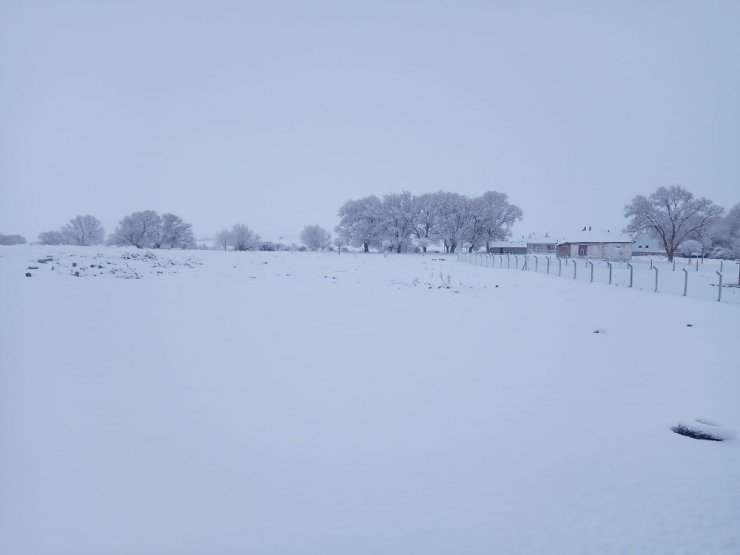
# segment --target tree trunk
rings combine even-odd
[[[365,253],[369,253],[369,243],[365,242],[367,243],[363,243],[363,248]]]

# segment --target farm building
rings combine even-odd
[[[556,238],[552,237],[547,233],[543,234],[545,235],[531,234],[526,238],[527,250],[528,254],[532,254],[555,255],[558,241]]]
[[[557,243],[557,256],[563,258],[586,258],[627,261],[632,257],[633,240],[617,234],[584,231],[579,234],[569,237],[564,241]]]
[[[523,255],[527,254],[527,243],[523,241],[499,241],[489,243],[489,254],[513,254],[517,255],[521,254]]]
[[[634,243],[632,249],[632,255],[648,255],[655,256],[666,255],[665,249],[660,241],[648,235],[642,235],[634,237]]]

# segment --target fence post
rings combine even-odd
[[[507,269],[510,269],[510,255],[507,254],[506,256],[507,258]]]
[[[658,293],[658,269],[656,265],[653,269],[655,272],[655,285],[654,292]]]
[[[561,276],[562,272],[562,258],[558,258],[559,265],[558,276]]]
[[[535,270],[533,271],[537,272],[538,270],[538,259],[537,255],[533,255],[533,257],[535,261]]]
[[[577,276],[577,263],[576,259],[573,259],[573,279],[575,280]]]
[[[721,258],[720,265],[720,272],[724,271],[723,270],[723,264],[724,260],[722,259]]]
[[[612,283],[612,266],[611,262],[607,261],[607,263],[609,270],[609,285],[613,284]]]
[[[547,264],[547,268],[546,272],[549,276],[550,270],[550,264],[551,260],[549,256],[547,258],[546,256]],[[740,276],[739,277],[740,279]]]
[[[653,260],[651,257],[650,262],[650,269],[653,270]]]
[[[740,261],[735,262],[738,264],[738,286],[740,286]]]
[[[633,286],[633,265],[632,267],[631,263],[627,263],[627,267],[629,268],[630,272],[629,287],[632,288]]]
[[[518,269],[518,255],[514,255],[515,261],[515,269]]]
[[[684,285],[683,296],[687,296],[688,273],[688,272],[685,268],[681,268],[684,273]]]
[[[527,270],[528,266],[528,257],[526,254],[524,257],[524,261],[522,270],[525,271]]]
[[[677,270],[676,269],[676,261],[674,258],[673,263],[673,271]]]
[[[594,279],[594,267],[593,262],[589,261],[588,262],[589,266],[590,264],[590,282],[592,283]]]
[[[696,261],[696,270],[694,270],[698,272],[699,266],[699,259],[697,256]]]
[[[719,278],[718,291],[718,302],[722,301],[721,300],[722,288],[722,273],[718,271],[715,273],[717,274]]]

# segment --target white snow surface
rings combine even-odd
[[[125,249],[22,246],[0,248],[0,553],[5,555],[288,554],[560,554],[740,554],[740,440],[702,442],[670,432],[681,421],[703,418],[731,429],[740,429],[740,364],[736,355],[740,306],[587,283],[527,272],[495,272],[438,255],[193,252],[153,251],[155,258],[123,260]]]

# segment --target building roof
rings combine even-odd
[[[528,244],[524,241],[496,241],[489,243],[489,248],[526,248]]]
[[[548,234],[532,233],[527,236],[523,238],[527,244],[556,244],[562,241],[561,239]]]
[[[620,233],[613,233],[609,231],[590,230],[586,230],[571,234],[570,234],[557,244],[570,244],[579,243],[583,244],[588,243],[633,243],[633,239]]]

